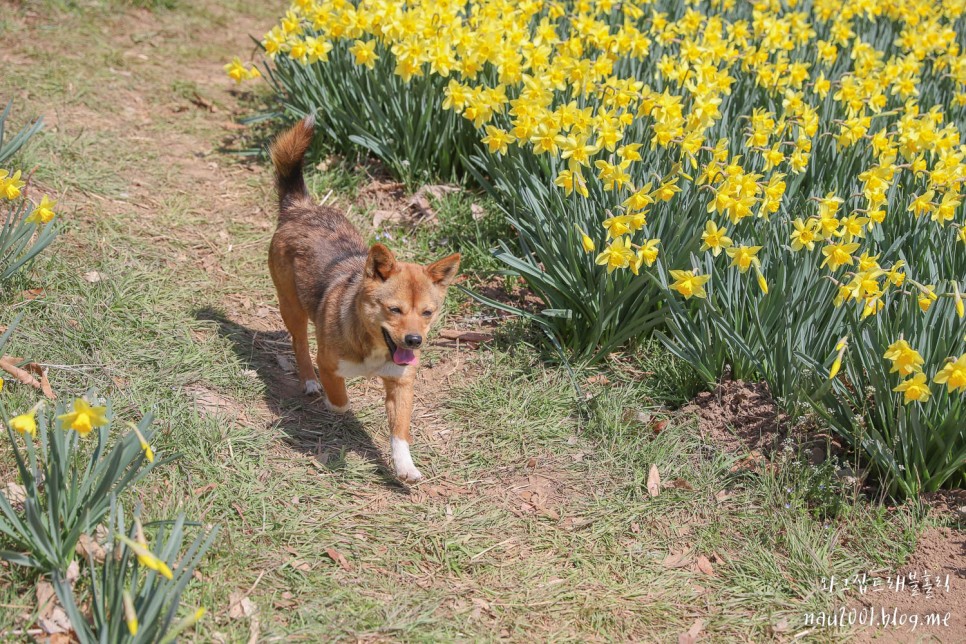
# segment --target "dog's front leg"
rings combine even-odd
[[[413,463],[410,452],[411,437],[410,426],[413,407],[414,389],[414,380],[411,376],[403,379],[393,379],[383,378],[386,395],[386,408],[391,434],[391,444],[392,456],[396,475],[402,480],[408,482],[415,482],[423,477]]]

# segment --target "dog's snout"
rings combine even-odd
[[[423,340],[421,336],[417,334],[407,334],[404,338],[405,346],[408,348],[413,349],[417,348],[421,346]]]

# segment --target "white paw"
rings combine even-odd
[[[324,402],[325,407],[330,411],[337,413],[343,413],[347,412],[350,408],[350,404],[348,403],[342,406],[337,406],[331,403],[327,397],[325,397]]]
[[[320,383],[316,380],[307,380],[304,385],[304,391],[306,395],[315,395],[319,394],[322,390]]]
[[[396,474],[399,479],[404,482],[411,483],[417,482],[423,478],[421,473],[415,466],[410,464],[408,467],[400,468],[397,464],[396,469]]]
[[[404,440],[393,437],[391,441],[392,455],[396,474],[399,479],[405,482],[413,483],[419,481],[422,477],[421,473],[415,466],[411,458],[408,442]]]

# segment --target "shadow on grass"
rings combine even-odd
[[[238,359],[246,367],[255,371],[266,387],[265,403],[279,418],[279,424],[292,447],[319,460],[328,469],[336,470],[346,468],[345,454],[351,451],[374,466],[383,485],[401,494],[406,494],[409,490],[394,477],[392,468],[385,460],[362,424],[351,411],[345,414],[335,414],[325,409],[321,398],[312,399],[304,394],[295,376],[285,371],[280,365],[276,356],[281,352],[291,352],[290,337],[284,330],[266,332],[253,330],[230,320],[220,311],[210,308],[203,308],[193,312],[196,319],[215,323],[221,336],[229,340]]]

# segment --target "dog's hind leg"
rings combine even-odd
[[[317,394],[322,390],[316,376],[309,345],[308,332],[308,318],[294,293],[288,293],[279,288],[279,300],[281,316],[291,336],[293,349],[295,354],[298,376],[300,382],[306,394]]]

